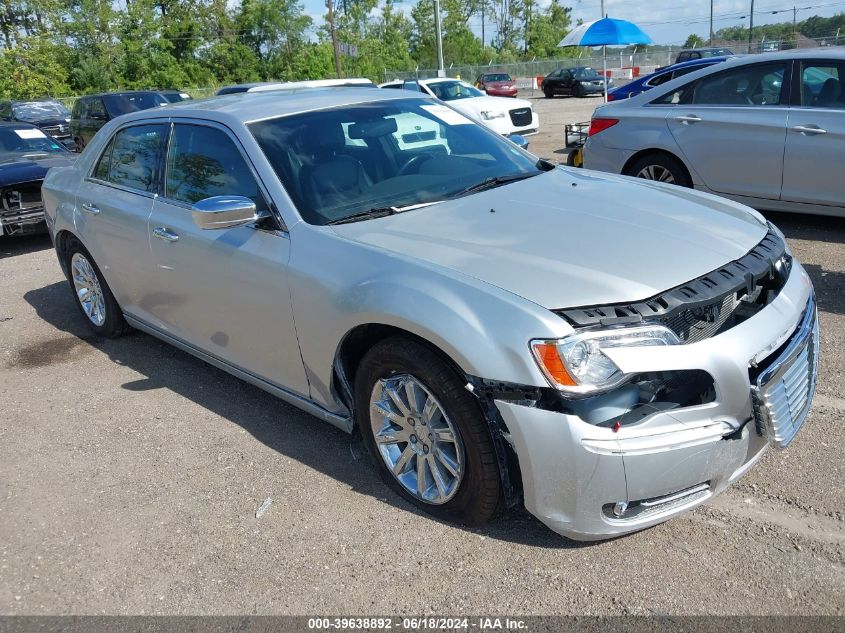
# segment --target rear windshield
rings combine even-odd
[[[103,100],[110,116],[115,117],[132,112],[148,109],[168,104],[168,102],[164,97],[157,93],[127,93],[123,94],[118,94],[104,95]]]

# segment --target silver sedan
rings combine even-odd
[[[584,167],[681,185],[719,194],[760,209],[845,216],[845,181],[842,177],[842,154],[845,138],[845,49],[810,49],[737,58],[679,78],[630,99],[612,103],[596,109],[584,153]]]
[[[233,95],[125,115],[103,127],[72,167],[51,170],[44,185],[48,227],[81,316],[98,336],[117,337],[137,328],[189,352],[348,432],[360,432],[378,470],[399,495],[438,517],[479,525],[504,509],[521,503],[554,531],[578,539],[600,539],[645,528],[689,510],[720,492],[750,468],[769,446],[786,447],[804,422],[815,390],[818,329],[811,282],[777,229],[743,205],[677,188],[552,166],[438,101],[405,92],[349,88]]]

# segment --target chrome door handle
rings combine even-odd
[[[699,122],[703,120],[695,115],[682,115],[675,117],[675,121],[676,120],[683,123],[690,123]]]
[[[177,242],[179,239],[179,235],[175,233],[164,227],[158,227],[153,230],[153,234],[158,238],[165,241],[170,242]]]
[[[82,210],[93,215],[96,215],[100,213],[100,209],[95,205],[91,203],[86,202],[81,205]]]
[[[805,126],[799,125],[792,128],[796,132],[807,134],[826,134],[827,130],[814,126]]]

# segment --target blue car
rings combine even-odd
[[[608,93],[608,101],[614,101],[632,97],[675,78],[722,62],[730,58],[729,56],[720,56],[695,59],[659,68],[655,72],[636,79],[624,85],[615,88]]]

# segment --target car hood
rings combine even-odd
[[[515,98],[488,96],[481,96],[477,97],[454,100],[446,103],[451,106],[460,111],[473,115],[478,116],[481,111],[508,111],[514,109],[527,108],[531,108],[532,104],[526,100]]]
[[[75,155],[58,155],[38,159],[32,158],[16,157],[0,154],[0,186],[33,181],[43,179],[50,167],[61,167],[71,165],[75,159]]]
[[[338,234],[352,240],[438,265],[496,286],[550,309],[640,301],[692,280],[742,256],[763,239],[768,229],[759,216],[742,205],[687,189],[612,175],[559,169],[487,191],[387,217],[330,227]]]

